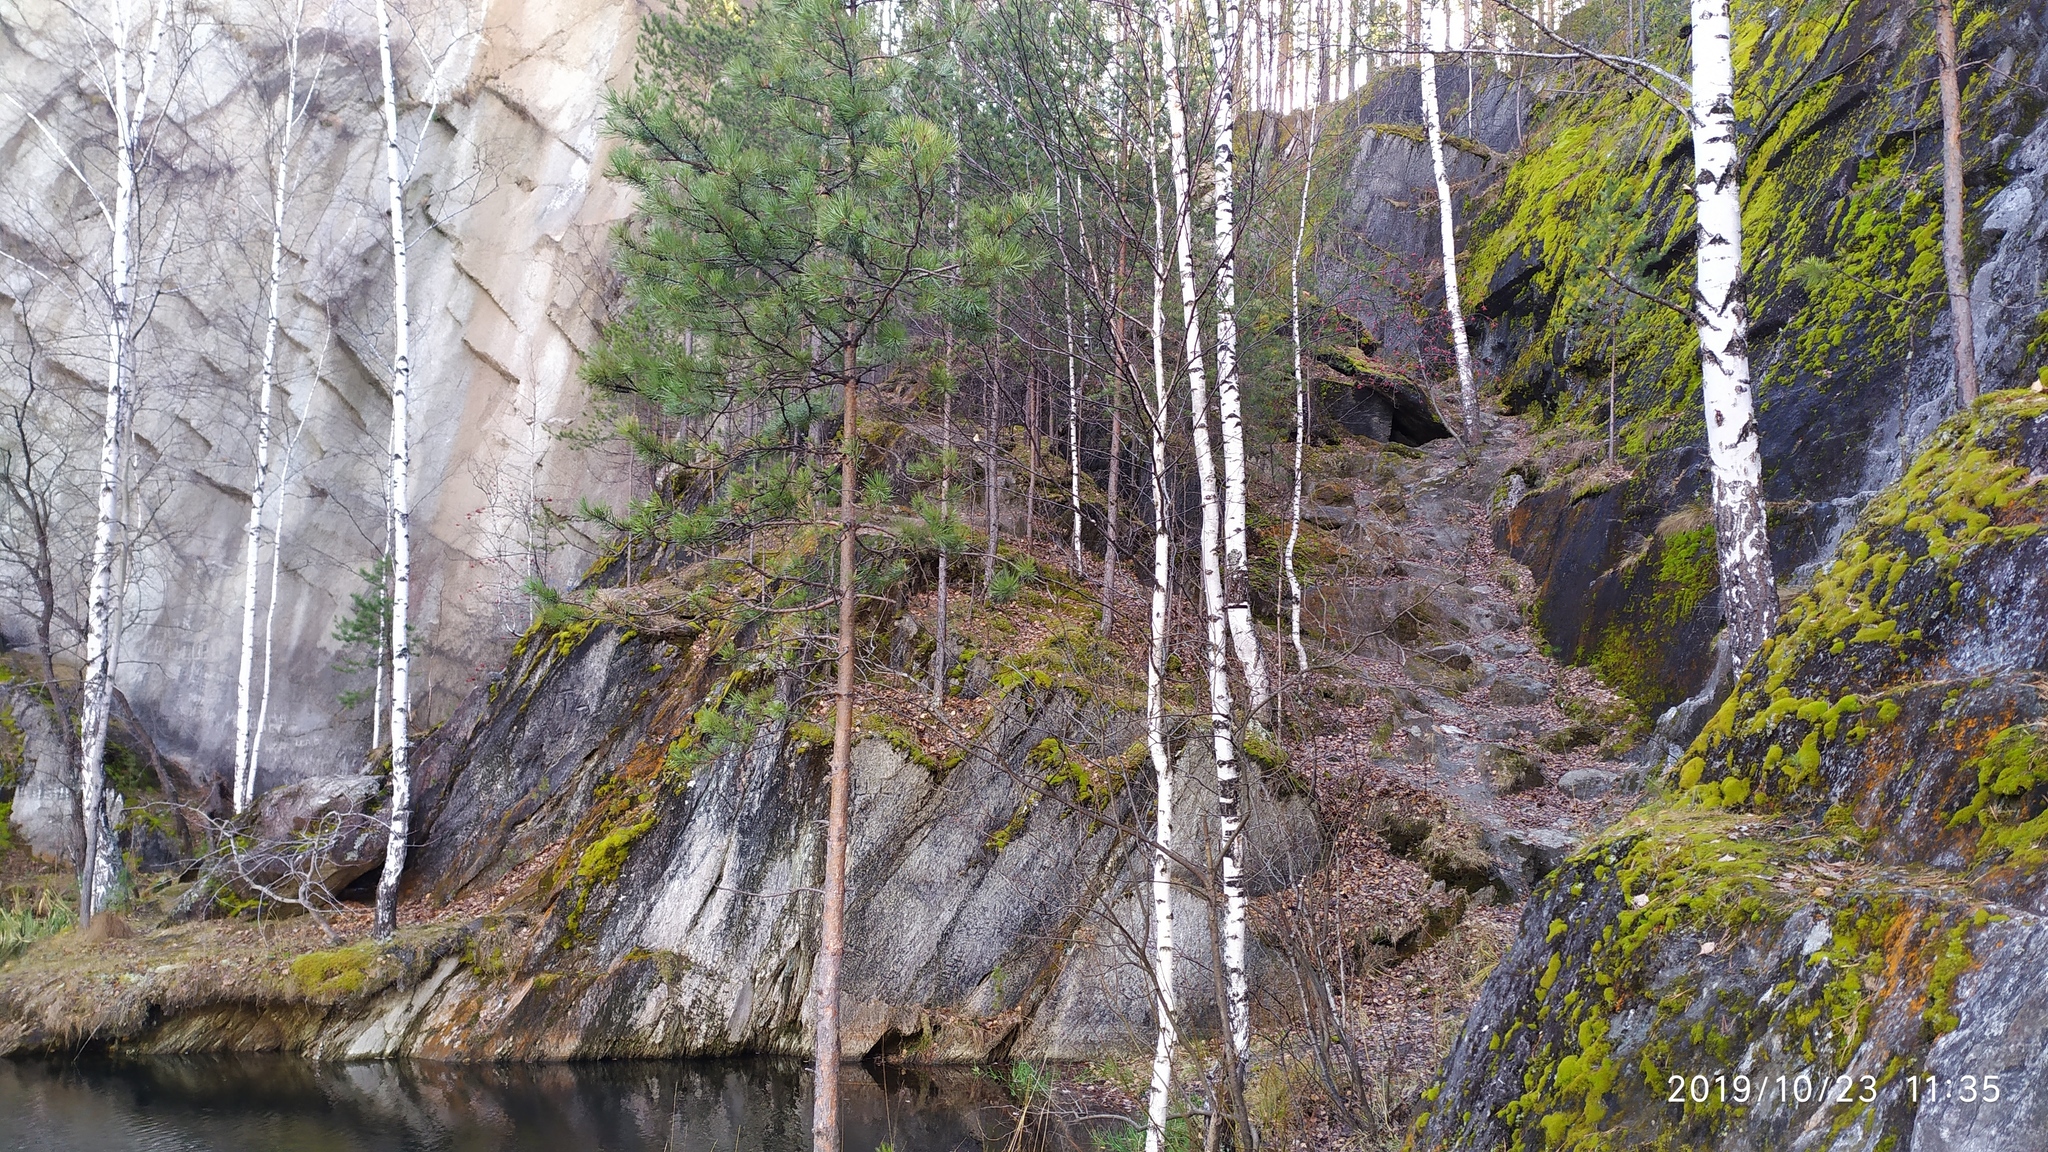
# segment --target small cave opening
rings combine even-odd
[[[1412,386],[1383,387],[1373,383],[1360,383],[1348,386],[1326,387],[1323,394],[1323,416],[1353,435],[1415,447],[1451,436],[1450,431],[1436,416],[1427,397]]]
[[[344,903],[374,906],[378,884],[381,878],[382,861],[349,882],[334,894],[336,899]]]

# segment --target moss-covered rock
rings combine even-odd
[[[2048,396],[2004,391],[1947,423],[1903,479],[1870,504],[1835,562],[1785,614],[1776,633],[1654,799],[1544,882],[1530,904],[1515,948],[1491,976],[1415,1131],[1417,1147],[1474,1149],[2025,1148],[2048,1120],[2048,1102],[2023,1089],[2047,1071],[2048,993],[2037,977],[2048,948],[2047,772],[2038,681],[2048,664],[2048,567]],[[2001,1100],[1961,1090],[1963,1076],[2000,1078]]]
[[[1508,406],[1549,429],[1560,448],[1540,463],[1533,492],[1497,523],[1497,542],[1531,567],[1539,582],[1537,621],[1561,658],[1593,667],[1652,711],[1692,695],[1712,669],[1708,642],[1719,625],[1718,579],[1701,536],[1671,531],[1667,522],[1708,498],[1696,338],[1684,314],[1625,293],[1608,274],[1670,301],[1688,300],[1694,271],[1691,141],[1684,118],[1637,86],[1588,70],[1536,106],[1527,145],[1468,223],[1470,294],[1486,326],[1478,347]],[[1929,8],[1902,0],[1801,0],[1792,4],[1735,3],[1736,112],[1745,129],[1744,222],[1752,362],[1774,558],[1782,575],[1820,559],[1871,488],[1898,474],[1900,449],[1952,401],[1939,250],[1941,167]],[[2008,68],[1966,71],[1963,139],[1974,229],[2040,117],[2045,102]],[[1975,8],[1959,20],[1965,59],[2038,59],[2042,32],[2028,5]],[[1649,4],[1647,42],[1677,72],[1685,71],[1683,5]],[[2040,350],[1988,361],[1987,389],[2031,384]],[[1599,478],[1611,378],[1625,479]],[[2002,311],[1990,343],[2006,348],[2011,317]]]

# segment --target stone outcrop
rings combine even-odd
[[[1653,713],[1693,695],[1711,676],[1719,615],[1695,339],[1683,315],[1625,294],[1601,269],[1670,300],[1685,300],[1692,270],[1691,148],[1683,122],[1659,102],[1616,80],[1597,78],[1545,99],[1529,119],[1529,146],[1468,221],[1470,298],[1484,323],[1481,362],[1511,408],[1551,423],[1550,447],[1522,469],[1530,493],[1502,504],[1495,542],[1531,568],[1539,583],[1536,620],[1561,658],[1589,666]],[[1954,402],[1950,331],[1939,249],[1941,149],[1930,9],[1901,0],[1859,0],[1842,6],[1797,5],[1755,13],[1757,39],[1737,57],[1744,135],[1750,334],[1773,552],[1781,576],[1811,576],[1873,495],[1899,475]],[[2048,128],[2037,94],[2048,73],[2039,4],[1990,8],[1967,28],[1963,148],[1969,199],[1967,230],[1979,359],[1986,390],[2031,385],[2039,362],[2042,236],[2048,233]],[[1609,378],[1615,383],[1623,468],[1604,464]]]
[[[607,236],[631,204],[604,176],[603,92],[630,71],[640,7],[622,0],[584,0],[570,4],[400,5],[403,133],[414,156],[407,190],[413,291],[416,676],[430,717],[445,715],[529,621],[528,577],[570,584],[592,556],[582,544],[539,527],[545,508],[616,498],[637,482],[630,463],[603,450],[578,450],[556,436],[586,414],[577,365],[610,299]],[[281,8],[242,0],[176,4],[157,97],[170,96],[141,185],[146,207],[139,240],[149,318],[137,348],[132,560],[118,681],[162,750],[208,777],[231,762],[246,495],[250,487],[275,130],[285,77]],[[370,686],[368,674],[338,671],[332,631],[383,545],[382,484],[391,313],[374,31],[364,6],[309,4],[302,62],[316,93],[295,151],[286,225],[287,258],[273,511],[283,518],[284,558],[262,785],[359,769],[371,741],[367,706],[344,712],[338,693]],[[0,132],[1,341],[44,387],[31,422],[54,473],[62,607],[76,616],[91,525],[101,383],[103,228],[59,149],[99,181],[109,114],[96,85],[105,42],[82,21],[103,13],[35,0],[12,9],[0,50],[0,102],[11,109]],[[0,644],[29,638],[25,583],[0,598]],[[20,375],[0,379],[0,402],[19,397]]]
[[[2041,690],[2048,654],[2048,396],[2002,391],[1948,422],[1904,476],[1868,505],[1835,561],[1797,601],[1658,795],[1538,887],[1513,948],[1489,978],[1418,1127],[1417,1147],[1471,1149],[1603,1147],[2016,1150],[2034,1146],[2048,1126],[2048,1101],[2036,1090],[2048,1068],[2038,1039],[2048,1030],[2048,990],[2038,978],[2048,950],[2048,728]]]
[[[406,920],[434,920],[390,950],[364,945],[334,960],[356,973],[345,981],[219,981],[204,989],[150,969],[112,998],[83,1001],[17,967],[0,995],[0,1051],[52,1050],[84,1039],[129,1051],[187,1051],[249,1047],[252,1027],[276,1029],[275,1045],[328,1057],[406,1056],[467,1061],[808,1053],[828,733],[811,720],[806,677],[723,649],[728,625],[716,617],[627,627],[590,618],[528,634],[516,659],[420,746],[419,839],[407,875]],[[1075,633],[1000,653],[988,698],[955,718],[974,729],[951,748],[932,748],[883,701],[863,703],[856,747],[843,1031],[846,1056],[957,1063],[1013,1056],[1070,1059],[1149,1050],[1151,997],[1137,947],[1148,931],[1150,855],[1138,835],[1151,811],[1139,716],[1118,695],[1128,669],[1079,674],[1062,643],[1093,643],[1091,605],[1052,601],[1040,611],[1078,613]],[[1250,892],[1273,892],[1321,865],[1323,837],[1309,800],[1258,741],[1250,741]],[[1215,839],[1215,777],[1202,741],[1179,739],[1176,822],[1194,859]],[[1209,1003],[1213,968],[1206,903],[1190,889],[1179,898],[1182,1002]],[[360,811],[345,781],[306,780],[293,828],[322,811]],[[1266,950],[1253,946],[1254,979],[1279,979]],[[880,655],[893,631],[886,617],[872,621]],[[464,920],[460,908],[496,908],[492,916]]]
[[[14,835],[35,855],[54,863],[75,864],[83,854],[78,788],[64,732],[60,732],[48,705],[23,681],[0,681],[0,775],[11,789],[7,821]]]

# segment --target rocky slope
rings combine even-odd
[[[0,969],[0,1051],[64,1051],[83,1043],[136,1052],[279,1048],[336,1056],[539,1059],[805,1051],[825,734],[815,690],[765,660],[772,636],[734,636],[715,607],[691,609],[687,571],[642,567],[627,585],[621,563],[597,573],[591,613],[543,627],[421,747],[421,822],[400,938],[387,948],[364,941],[361,912],[332,917],[337,943],[306,921],[174,923],[147,911],[176,902],[177,886],[146,894],[133,940],[64,934]],[[1485,530],[1490,496],[1525,445],[1509,424],[1476,462],[1446,439],[1418,449],[1359,440],[1319,449],[1303,558],[1316,591],[1308,621],[1317,671],[1293,681],[1278,740],[1247,740],[1263,781],[1252,815],[1261,1035],[1285,1036],[1297,1016],[1291,963],[1373,1007],[1365,1040],[1389,1075],[1413,1084],[1436,1062],[1437,1049],[1414,1043],[1462,1011],[1472,967],[1507,941],[1517,902],[1577,842],[1630,802],[1630,771],[1598,750],[1619,705],[1582,671],[1560,669],[1534,648],[1520,606],[1527,575],[1493,552]],[[1126,591],[1110,638],[1096,636],[1097,602],[1055,574],[999,610],[956,588],[951,656],[957,694],[937,717],[917,683],[933,655],[930,593],[913,580],[868,620],[857,751],[846,1054],[915,1062],[1017,1057],[1093,1058],[1148,1049],[1151,1017],[1133,942],[1144,939],[1146,860],[1126,828],[1148,812],[1149,772],[1135,751],[1143,602]],[[1206,759],[1181,730],[1179,826],[1199,843],[1214,836]],[[1204,905],[1184,898],[1183,1003],[1210,1001]],[[1194,648],[1179,652],[1172,708],[1184,716],[1197,709]]]
[[[2004,391],[1948,422],[1903,477],[1866,507],[1838,557],[1788,609],[1779,629],[1654,799],[1575,856],[1536,892],[1513,948],[1488,980],[1430,1098],[1419,1148],[2031,1149],[2048,1126],[2040,1037],[2048,1026],[2048,996],[2038,978],[2048,941],[2041,837],[2048,798],[2041,684],[2048,662],[2048,585],[2041,581],[2048,494],[2048,397]]]

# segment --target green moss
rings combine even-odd
[[[656,822],[656,814],[650,805],[634,822],[613,829],[586,847],[579,857],[576,874],[579,879],[594,883],[609,883],[615,881],[627,858],[633,843],[653,827]]]
[[[1019,806],[1007,823],[989,836],[985,841],[984,847],[992,854],[1000,854],[1017,836],[1022,834],[1029,820],[1031,806],[1027,803]]]
[[[1928,1006],[1921,1014],[1932,1035],[1937,1037],[1955,1029],[1960,1021],[1952,1006],[1955,985],[1960,976],[1976,964],[1967,942],[1968,927],[1958,926],[1947,932],[1943,949],[1934,964],[1929,985]]]
[[[1246,725],[1240,735],[1239,748],[1249,759],[1268,772],[1283,770],[1288,762],[1288,754],[1279,744],[1253,725]]]
[[[1128,778],[1119,768],[1124,761],[1119,758],[1103,764],[1096,764],[1083,757],[1073,755],[1059,738],[1047,737],[1039,742],[1027,755],[1027,763],[1039,772],[1045,790],[1049,792],[1064,785],[1072,785],[1077,803],[1103,808],[1120,793]]]
[[[1969,803],[1948,819],[1951,828],[1976,823],[1982,829],[1976,853],[1980,862],[2001,854],[2015,863],[2032,865],[2048,858],[2048,809],[2024,820],[2028,806],[2017,803],[2048,783],[2048,740],[2038,725],[2019,725],[2000,730],[1965,767],[1975,768],[1979,786]]]
[[[941,769],[938,759],[924,748],[917,733],[891,716],[872,712],[862,715],[857,722],[857,734],[878,737],[902,754],[912,763],[930,772],[937,772]]]
[[[360,992],[367,980],[370,966],[379,956],[379,947],[372,943],[363,943],[301,955],[290,963],[290,973],[301,990],[309,996],[322,997],[341,997]]]

